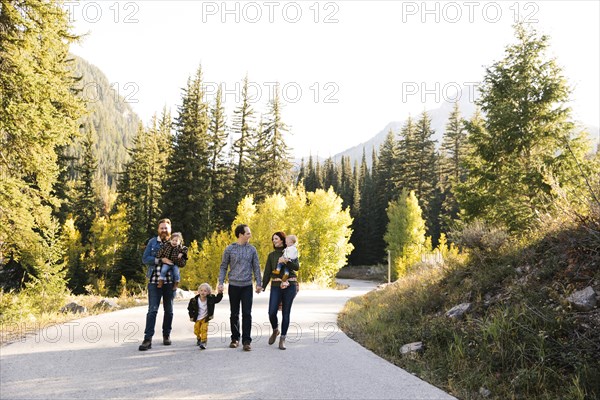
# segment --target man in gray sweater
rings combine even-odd
[[[235,234],[238,241],[226,247],[223,255],[218,282],[218,291],[222,294],[225,277],[229,266],[228,282],[229,280],[228,293],[230,304],[231,343],[229,348],[238,348],[240,337],[239,321],[240,303],[242,311],[242,337],[243,350],[250,351],[252,340],[251,336],[252,318],[251,313],[253,298],[252,274],[256,282],[256,294],[262,293],[262,286],[260,268],[258,256],[256,248],[248,243],[251,237],[250,228],[243,223],[235,228]]]

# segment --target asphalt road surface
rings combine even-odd
[[[337,314],[349,298],[363,294],[374,288],[373,282],[342,281],[352,286],[345,290],[301,290],[294,301],[285,352],[266,342],[271,332],[267,313],[268,291],[254,296],[252,352],[245,352],[240,348],[230,350],[229,313],[228,295],[216,306],[215,317],[211,322],[207,349],[201,351],[196,345],[192,324],[187,315],[187,300],[176,302],[171,346],[163,346],[161,333],[162,307],[157,319],[157,327],[152,349],[145,352],[137,351],[143,335],[147,306],[137,307],[80,319],[61,325],[42,327],[38,333],[0,348],[0,399],[128,399],[132,398],[199,399],[454,399],[450,395],[386,361],[349,339],[336,325]]]

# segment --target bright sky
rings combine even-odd
[[[454,89],[461,85],[473,86],[483,78],[485,67],[502,58],[505,46],[514,41],[512,25],[519,18],[533,24],[538,31],[551,37],[551,54],[557,58],[574,90],[572,95],[575,118],[589,125],[600,126],[600,1],[242,1],[108,1],[66,1],[76,33],[90,33],[73,51],[101,69],[112,84],[146,123],[166,105],[175,116],[187,80],[201,63],[210,101],[218,83],[223,85],[229,121],[241,93],[241,80],[248,73],[255,111],[266,112],[274,82],[279,82],[285,104],[283,119],[292,129],[286,140],[296,157],[312,154],[327,157],[370,139],[391,121],[401,120],[454,98]]]

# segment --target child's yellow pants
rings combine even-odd
[[[195,322],[194,329],[194,333],[198,339],[202,342],[207,343],[208,329],[209,322],[204,319]]]

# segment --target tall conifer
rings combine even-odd
[[[0,0],[0,205],[0,240],[3,244],[3,258],[17,269],[27,273],[26,279],[31,279],[48,293],[64,291],[64,278],[61,274],[62,266],[58,261],[61,257],[62,250],[56,239],[58,225],[52,216],[52,209],[59,206],[53,189],[59,172],[57,149],[67,144],[69,140],[77,135],[79,118],[84,111],[83,100],[77,96],[77,83],[73,73],[73,61],[68,57],[69,45],[77,39],[70,31],[68,13],[56,2],[32,0],[11,1]]]
[[[550,210],[554,194],[547,178],[550,173],[561,187],[568,191],[583,183],[574,163],[567,161],[573,158],[568,148],[574,141],[572,134],[574,127],[571,117],[571,111],[567,104],[570,94],[570,89],[560,67],[555,60],[546,56],[549,40],[547,36],[538,34],[533,28],[518,23],[515,27],[516,42],[506,48],[505,57],[487,69],[481,89],[481,97],[478,103],[486,117],[480,124],[468,124],[469,142],[473,147],[473,156],[468,159],[469,177],[459,190],[459,200],[468,218],[482,218],[492,222],[503,224],[513,231],[521,231],[535,226],[538,221],[537,216]]]
[[[189,79],[187,87],[183,90],[182,102],[176,122],[176,131],[172,153],[167,166],[167,173],[164,180],[163,215],[171,218],[174,230],[181,231],[185,240],[189,243],[193,240],[202,241],[214,228],[210,219],[211,201],[211,194],[208,189],[211,176],[210,165],[211,158],[210,147],[211,139],[208,131],[210,122],[208,105],[204,102],[204,93],[202,85],[202,71],[200,66],[194,77]]]

